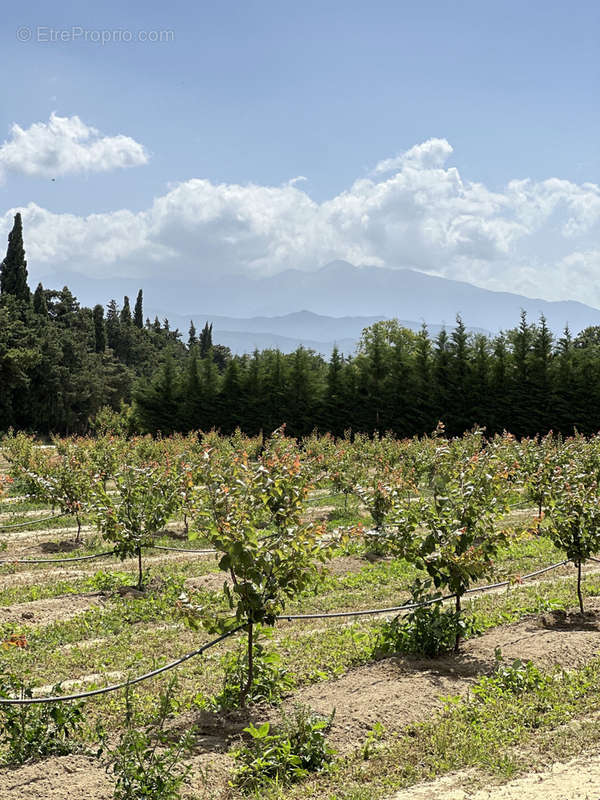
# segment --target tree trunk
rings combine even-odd
[[[455,603],[456,619],[456,631],[454,651],[457,653],[459,652],[461,637],[460,619],[461,617],[461,595],[457,595]]]
[[[76,515],[76,519],[78,527],[76,539],[76,542],[80,542],[81,522],[79,515]]]
[[[581,589],[581,571],[582,563],[580,557],[577,562],[577,567],[578,571],[577,576],[577,591],[579,603],[580,612],[583,616],[584,610],[582,594]]]
[[[248,627],[248,648],[247,652],[248,660],[248,673],[246,683],[241,691],[240,698],[240,706],[244,708],[247,696],[252,686],[253,680],[253,623],[250,623]]]
[[[141,546],[137,546],[138,566],[138,590],[141,591],[143,590],[143,582],[142,559],[142,550]]]

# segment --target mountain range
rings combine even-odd
[[[429,275],[410,269],[393,269],[370,266],[356,267],[344,261],[335,261],[315,271],[287,270],[272,276],[255,278],[244,275],[201,274],[188,281],[145,279],[94,280],[73,274],[65,281],[84,304],[106,302],[113,296],[119,301],[125,293],[133,301],[140,285],[144,291],[145,313],[151,316],[168,317],[173,327],[179,327],[185,338],[191,319],[199,329],[206,321],[213,322],[213,341],[228,345],[235,352],[251,352],[254,348],[277,347],[288,352],[300,344],[328,354],[335,341],[342,352],[351,353],[363,328],[379,319],[396,318],[409,328],[418,329],[424,321],[434,335],[441,326],[453,327],[458,313],[469,328],[492,333],[518,325],[521,309],[533,321],[544,315],[551,330],[558,335],[567,323],[574,334],[591,325],[600,325],[600,310],[576,301],[548,301],[507,292],[490,291],[468,283]]]

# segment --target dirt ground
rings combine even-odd
[[[505,784],[482,789],[468,789],[469,777],[469,773],[458,773],[430,783],[417,785],[393,795],[389,800],[598,800],[600,796],[600,754],[573,759],[563,763],[556,763],[548,770],[529,774]]]
[[[290,704],[300,702],[325,715],[336,709],[330,737],[333,744],[341,753],[347,753],[361,745],[370,729],[379,721],[388,732],[397,731],[406,725],[429,717],[432,712],[442,707],[441,696],[465,693],[478,677],[493,670],[495,663],[495,648],[500,647],[505,661],[510,662],[516,658],[546,667],[557,665],[567,668],[580,666],[600,653],[600,599],[587,599],[590,611],[582,621],[578,614],[548,613],[538,617],[530,617],[516,624],[495,628],[482,636],[463,643],[459,656],[450,655],[433,661],[406,657],[391,658],[352,670],[339,679],[315,684],[296,692]]]

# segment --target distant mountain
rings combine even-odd
[[[152,317],[157,308],[186,334],[190,318],[199,324],[210,318],[220,335],[249,334],[245,340],[229,338],[239,343],[233,349],[251,350],[259,342],[273,341],[271,346],[278,346],[276,339],[258,339],[259,334],[289,338],[286,348],[299,340],[309,346],[319,343],[329,351],[333,341],[358,338],[363,327],[381,318],[408,320],[409,327],[418,327],[424,320],[430,326],[453,326],[458,312],[468,327],[494,332],[517,326],[522,308],[533,322],[543,313],[551,329],[559,334],[567,322],[573,334],[590,325],[600,325],[600,310],[575,301],[551,302],[506,292],[492,292],[467,283],[428,275],[413,270],[355,266],[343,261],[335,261],[313,272],[288,270],[272,276],[260,278],[222,274],[198,275],[187,281],[147,279],[91,280],[75,274],[61,276],[61,282],[66,283],[84,303],[106,302],[114,296],[120,303],[125,293],[133,300],[139,287],[143,286],[145,307]]]
[[[172,330],[178,327],[186,341],[191,319],[199,332],[206,321],[213,324],[213,342],[228,346],[236,354],[250,353],[255,349],[277,348],[285,353],[293,352],[300,344],[328,357],[336,344],[340,352],[350,355],[354,352],[363,329],[385,317],[329,317],[305,311],[274,317],[235,318],[206,314],[193,314],[188,317],[153,309],[149,309],[151,317],[157,316],[161,319],[167,315]],[[422,327],[420,323],[401,319],[400,324],[416,331]],[[432,335],[436,335],[443,326],[433,325],[428,328]]]

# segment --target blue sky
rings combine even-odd
[[[4,8],[1,40],[5,75],[0,112],[0,140],[14,141],[11,126],[49,125],[50,113],[97,130],[82,137],[83,144],[105,137],[112,156],[91,161],[74,156],[51,177],[47,169],[49,138],[58,136],[57,149],[73,134],[46,129],[3,162],[0,149],[0,218],[7,233],[14,208],[24,208],[32,276],[75,269],[91,275],[151,274],[159,264],[179,265],[190,281],[209,263],[225,271],[274,272],[289,266],[310,270],[337,256],[359,263],[414,267],[496,288],[543,294],[553,300],[568,295],[600,304],[586,285],[600,270],[599,40],[600,4],[593,2],[349,2],[146,2],[89,4],[61,1]],[[452,147],[433,158],[399,161],[386,174],[375,166],[430,140],[446,141]],[[167,42],[94,42],[101,31],[168,31]],[[76,35],[76,41],[48,41],[50,29]],[[181,202],[195,213],[180,227]],[[528,187],[508,190],[509,182],[529,179]],[[47,148],[36,167],[35,147]],[[286,183],[299,175],[307,179],[286,188]],[[128,137],[133,144],[112,142],[116,136]],[[179,231],[181,247],[168,232]]]

